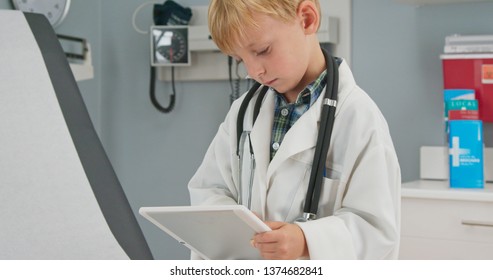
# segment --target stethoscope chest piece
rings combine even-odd
[[[309,221],[314,220],[316,219],[316,215],[311,213],[303,213],[303,215],[302,216],[297,218],[295,221],[296,222],[305,222]]]

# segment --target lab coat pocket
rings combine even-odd
[[[290,202],[288,205],[289,209],[285,218],[285,222],[292,222],[298,218],[302,216],[304,204],[308,187],[308,178],[310,175],[310,166],[306,165],[301,177],[299,177],[294,189],[295,191],[290,197],[290,199],[284,202]]]
[[[343,186],[338,179],[332,179],[324,178],[324,179],[320,196],[317,214],[317,218],[325,217],[333,215],[334,212],[341,207],[341,203],[344,190],[343,191]],[[292,203],[286,221],[288,222],[292,222],[303,215],[303,209],[306,202],[306,194],[308,186],[304,185],[298,188],[295,198]],[[309,169],[305,175],[308,178],[310,174]]]
[[[306,157],[306,160],[300,160],[300,155],[295,155],[277,163],[276,169],[272,168],[270,171],[272,175],[270,176],[266,203],[267,207],[267,212],[269,219],[280,221],[291,222],[301,215],[308,185],[311,167],[311,162]]]
[[[337,209],[341,208],[343,193],[344,195],[344,186],[339,179],[334,179],[324,178],[323,186],[322,187],[319,205],[318,210],[317,217],[324,217],[331,216]]]
[[[314,154],[314,149],[311,150],[303,153],[299,153],[290,157],[290,159],[303,164],[309,168],[311,168],[313,162]],[[342,166],[334,163],[334,162],[327,160],[325,166],[326,166],[325,175],[327,178],[336,179],[340,178],[341,174]],[[310,174],[307,175],[310,176]]]

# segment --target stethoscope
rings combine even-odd
[[[337,95],[339,80],[338,64],[335,59],[326,50],[322,49],[323,54],[325,58],[327,67],[326,84],[326,89],[322,105],[321,120],[309,182],[304,206],[303,215],[295,221],[303,222],[316,219],[321,190],[325,175],[325,161],[328,151],[334,123],[337,100]],[[248,131],[243,131],[243,126],[246,110],[252,98],[254,97],[261,85],[257,81],[247,93],[239,109],[237,123],[237,154],[239,166],[238,176],[239,180],[239,188],[238,203],[246,205],[251,210],[251,198],[253,182],[253,178],[255,170],[255,158]],[[247,140],[249,141],[250,159],[250,172],[248,194],[248,201],[244,201],[243,194],[243,184],[242,180],[244,149],[239,147],[244,147]],[[257,119],[263,99],[269,87],[263,86],[259,93],[253,109],[253,118],[252,127]]]

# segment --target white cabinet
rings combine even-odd
[[[400,259],[493,259],[493,184],[486,184],[485,189],[449,189],[447,181],[421,180],[402,184],[402,210]]]
[[[422,5],[437,4],[460,3],[465,3],[484,2],[489,2],[486,0],[393,0],[396,2],[406,4]]]

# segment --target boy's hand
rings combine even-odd
[[[252,240],[252,245],[260,251],[261,256],[265,259],[275,259],[279,260],[296,259],[308,256],[308,251],[304,235],[300,227],[295,224],[280,222],[265,222],[273,231],[256,234]]]

